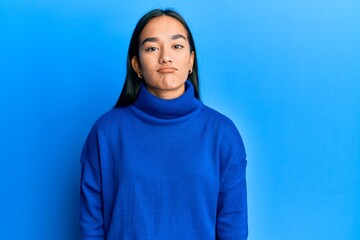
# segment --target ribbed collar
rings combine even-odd
[[[188,79],[185,83],[185,92],[180,97],[173,99],[168,100],[157,97],[151,94],[142,83],[139,93],[134,105],[138,109],[155,118],[162,119],[176,119],[185,117],[195,112],[199,109],[202,104],[199,100],[194,97],[194,88],[191,82]]]

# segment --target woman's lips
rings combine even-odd
[[[162,73],[172,73],[176,71],[177,69],[173,67],[163,67],[159,69],[158,68],[157,72]]]

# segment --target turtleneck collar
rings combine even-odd
[[[135,108],[155,118],[160,119],[176,119],[185,117],[195,112],[200,108],[201,104],[199,100],[194,97],[194,88],[191,82],[188,79],[185,83],[185,91],[180,97],[173,99],[163,99],[153,95],[149,92],[143,84],[141,85],[139,93],[137,98],[134,104]]]

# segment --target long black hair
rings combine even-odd
[[[134,103],[136,99],[139,92],[140,87],[142,80],[137,74],[132,67],[131,60],[135,55],[139,60],[139,46],[140,42],[139,38],[142,31],[148,22],[152,19],[156,17],[163,16],[167,16],[172,17],[179,21],[184,27],[187,31],[190,50],[195,52],[195,56],[193,66],[193,71],[189,74],[188,78],[194,86],[194,94],[196,98],[200,100],[199,86],[198,69],[197,59],[195,46],[192,34],[186,22],[180,14],[173,10],[169,9],[161,10],[163,9],[154,9],[143,16],[138,22],[135,28],[130,41],[127,58],[127,68],[125,80],[121,93],[117,102],[114,107],[126,106]]]

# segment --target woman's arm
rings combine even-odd
[[[246,178],[245,179],[246,160],[242,159],[237,163],[231,165],[226,175],[220,191],[218,199],[217,222],[216,230],[217,234],[217,240],[246,240],[248,235],[247,206]]]
[[[103,211],[101,176],[98,145],[96,130],[92,129],[85,143],[81,156],[81,175],[80,198],[80,231],[82,240],[106,240],[104,228]]]
[[[217,240],[246,240],[248,235],[247,203],[246,174],[246,164],[247,166],[246,155],[244,145],[240,135],[234,124],[224,125],[221,137],[220,154],[220,176],[220,187],[217,206],[217,217],[216,230]]]

